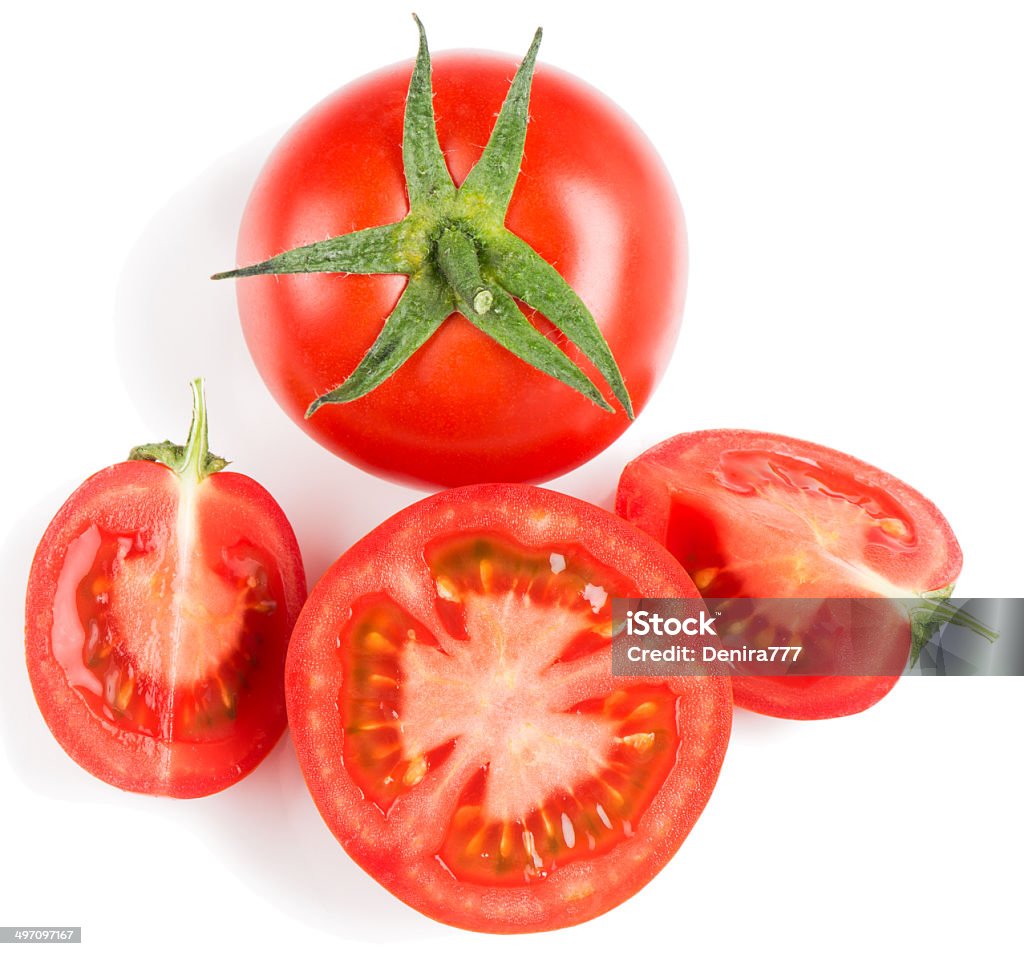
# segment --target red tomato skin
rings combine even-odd
[[[691,455],[697,464],[689,464],[691,476],[700,468],[709,477],[716,466],[718,454],[727,449],[760,450],[818,461],[839,475],[851,475],[891,497],[913,515],[920,538],[916,549],[890,556],[872,551],[876,569],[909,595],[941,590],[954,584],[962,566],[962,553],[953,531],[935,504],[904,482],[878,468],[852,456],[821,445],[776,434],[745,430],[723,429],[681,434],[658,444],[627,465],[619,481],[616,498],[617,513],[665,544],[671,498],[671,483],[681,461]],[[899,677],[847,675],[808,677],[770,677],[738,675],[732,678],[735,705],[761,714],[800,720],[824,719],[860,713],[880,701],[895,685]],[[788,596],[788,582],[773,581],[770,575],[754,579],[744,592],[749,597]],[[892,655],[906,662],[911,644],[909,625],[905,624],[892,632]],[[845,584],[814,595],[840,598],[866,596],[872,592]]]
[[[55,596],[70,544],[94,524],[114,533],[150,532],[175,522],[179,480],[167,466],[148,461],[128,461],[105,468],[81,484],[54,516],[37,548],[30,571],[26,602],[26,661],[37,704],[53,736],[72,759],[91,774],[123,790],[189,799],[217,792],[245,777],[270,752],[286,726],[282,675],[253,678],[264,694],[250,706],[240,702],[235,734],[213,742],[176,741],[169,744],[99,718],[71,685],[52,648]],[[278,504],[263,487],[243,474],[222,471],[203,480],[203,503],[197,521],[198,533],[217,547],[225,532],[237,538],[240,531],[276,556],[278,578],[288,624],[282,646],[270,648],[266,656],[283,662],[287,637],[306,596],[305,574],[295,536]]]
[[[336,454],[371,472],[420,484],[444,486],[485,481],[540,481],[576,467],[610,444],[630,423],[621,409],[612,415],[507,352],[457,314],[387,382],[353,404],[324,406],[308,420],[303,417],[310,402],[349,375],[374,340],[405,286],[404,276],[309,275],[256,276],[238,281],[238,302],[245,338],[261,375],[282,407],[308,434]],[[643,409],[669,358],[677,335],[685,296],[687,248],[683,213],[668,173],[650,143],[626,115],[595,90],[566,73],[541,65],[535,75],[523,166],[506,216],[506,226],[554,265],[589,307],[617,360],[636,411]],[[252,191],[241,226],[237,260],[244,265],[326,237],[400,220],[408,211],[402,166],[402,117],[411,64],[403,63],[375,72],[340,89],[298,122],[273,152]],[[480,156],[517,64],[514,59],[480,52],[454,52],[433,57],[434,104],[440,143],[457,185]],[[526,310],[599,385],[596,370],[546,320]]]
[[[733,678],[733,692],[735,705],[762,715],[797,720],[815,720],[849,716],[863,712],[877,703],[890,692],[897,682],[899,677],[859,676],[824,676],[813,678],[786,677],[781,678],[737,676]],[[910,642],[908,631],[905,643],[909,654]]]
[[[687,836],[709,799],[724,757],[731,726],[731,690],[728,676],[658,678],[658,682],[680,690],[677,718],[682,734],[676,765],[647,810],[633,836],[600,859],[573,863],[527,888],[498,888],[462,882],[440,867],[430,847],[410,860],[407,842],[388,834],[389,820],[366,797],[349,776],[340,757],[343,732],[322,729],[337,711],[339,686],[330,669],[338,635],[360,594],[395,590],[380,583],[397,577],[430,537],[458,530],[502,534],[532,546],[570,540],[583,544],[595,559],[634,579],[650,596],[698,597],[697,589],[672,557],[649,538],[609,512],[559,493],[526,485],[496,484],[458,487],[422,500],[387,520],[340,557],[313,589],[294,631],[285,671],[290,731],[307,784],[326,824],[351,857],[370,875],[411,907],[442,923],[476,931],[503,934],[544,931],[574,925],[599,916],[641,889],[662,869]],[[531,525],[531,515],[545,514],[543,530]],[[572,885],[586,885],[590,891],[576,895],[566,891]]]

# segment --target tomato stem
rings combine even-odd
[[[967,629],[991,642],[995,642],[999,636],[998,632],[989,628],[972,615],[957,607],[947,600],[940,601],[926,601],[921,608],[922,612],[928,613],[931,619],[953,624]]]
[[[181,467],[178,471],[179,475],[193,477],[197,483],[205,477],[203,470],[206,458],[209,453],[208,440],[208,426],[203,381],[200,377],[190,382],[193,398],[193,415],[185,447],[185,456]]]
[[[484,283],[480,270],[479,260],[474,242],[466,233],[456,227],[448,227],[443,230],[436,243],[435,248],[438,266],[456,295],[470,305],[477,315],[484,315],[490,310],[494,300],[494,294]]]
[[[922,595],[919,602],[910,611],[912,642],[911,665],[915,665],[922,651],[942,625],[950,624],[967,629],[991,643],[995,642],[999,636],[998,632],[988,627],[976,618],[950,602],[949,597],[950,588],[943,592],[934,592]]]
[[[159,462],[174,470],[180,477],[199,483],[208,476],[221,470],[229,464],[227,460],[210,452],[208,444],[208,427],[203,380],[197,377],[190,383],[193,396],[193,414],[187,439],[184,446],[167,441],[134,447],[129,454],[128,460],[145,460]]]

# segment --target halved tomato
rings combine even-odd
[[[698,597],[692,583],[663,548],[609,512],[557,493],[519,484],[458,487],[420,502],[388,520],[339,559],[315,588],[295,628],[285,674],[291,731],[308,787],[329,828],[357,862],[395,895],[434,919],[469,929],[508,933],[557,928],[592,918],[627,898],[652,878],[678,848],[704,807],[719,773],[730,729],[731,698],[728,677],[619,678],[611,675],[612,597]]]
[[[942,615],[941,599],[949,595],[961,567],[961,552],[951,528],[932,502],[898,479],[849,455],[809,442],[755,431],[715,430],[680,435],[659,444],[630,463],[623,472],[617,491],[617,512],[663,544],[677,558],[706,598],[897,598],[901,601],[880,603],[861,616],[860,639],[869,643],[857,656],[877,662],[873,670],[861,663],[859,672],[809,676],[733,676],[734,695],[737,705],[770,715],[802,719],[833,717],[859,712],[877,702],[894,686],[911,650],[911,621],[905,606],[912,601],[929,614]]]
[[[287,643],[307,590],[296,538],[281,509],[266,490],[245,475],[216,471],[227,463],[208,453],[202,392],[198,381],[195,386],[197,410],[187,448],[165,444],[137,448],[139,456],[162,460],[130,460],[104,469],[85,481],[59,510],[40,541],[29,576],[26,616],[26,660],[36,700],[53,735],[73,759],[92,774],[124,790],[191,798],[219,791],[246,775],[269,751],[286,727],[283,674]]]

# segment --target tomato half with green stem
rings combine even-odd
[[[536,931],[571,925],[601,914],[645,885],[676,851],[700,814],[716,781],[730,732],[731,700],[728,676],[618,678],[611,674],[612,597],[697,597],[693,584],[662,547],[611,513],[563,495],[522,484],[461,487],[421,501],[385,522],[342,556],[315,587],[294,631],[285,673],[290,727],[305,780],[325,822],[356,862],[400,899],[437,920],[464,928],[501,933]]]
[[[673,350],[686,286],[686,240],[681,208],[669,175],[650,143],[628,117],[595,90],[563,72],[535,65],[540,32],[517,72],[513,60],[496,54],[460,52],[429,58],[423,27],[416,64],[389,67],[350,84],[320,104],[285,135],[261,173],[246,206],[237,247],[242,268],[216,276],[238,278],[238,305],[246,341],[263,378],[287,413],[322,445],[369,471],[435,485],[543,479],[576,467],[609,445],[645,405]]]
[[[859,626],[833,638],[860,642],[851,656],[861,662],[857,671],[813,674],[734,675],[735,703],[763,714],[800,719],[835,717],[859,712],[874,704],[893,688],[909,657],[915,657],[940,623],[953,620],[992,640],[993,633],[944,601],[951,593],[961,567],[961,551],[950,526],[932,502],[900,480],[849,455],[805,441],[756,431],[712,430],[676,436],[648,450],[625,467],[617,491],[616,512],[666,546],[688,572],[704,597],[721,601],[737,598],[866,599]],[[817,623],[833,626],[830,607],[821,606],[822,621],[808,618],[808,639]],[[898,599],[870,606],[875,598]],[[791,637],[801,647],[799,628]]]
[[[286,727],[283,675],[287,643],[306,594],[305,576],[295,536],[279,506],[265,489],[245,475],[221,471],[229,463],[209,452],[202,382],[193,381],[194,417],[185,446],[166,443],[136,447],[127,462],[110,466],[85,481],[58,511],[39,544],[30,572],[26,606],[26,660],[35,698],[54,737],[73,759],[93,775],[126,791],[195,798],[221,790],[248,774],[271,749]]]

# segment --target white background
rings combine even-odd
[[[30,556],[50,517],[79,482],[141,441],[185,437],[191,376],[207,376],[212,446],[271,489],[294,522],[312,583],[341,550],[419,493],[370,478],[324,452],[290,423],[265,391],[243,346],[231,287],[204,277],[232,263],[236,228],[249,187],[274,140],[301,114],[337,86],[377,66],[413,56],[416,38],[407,3],[249,3],[16,4],[4,14],[2,204],[4,438],[0,674],[0,925],[83,925],[89,951],[201,952],[293,946],[309,952],[346,952],[370,944],[430,953],[563,952],[567,943],[602,951],[861,952],[913,944],[918,952],[1006,952],[1019,946],[1021,836],[1023,679],[904,680],[881,705],[858,717],[804,725],[739,713],[725,767],[708,809],[679,854],[648,888],[607,916],[578,928],[531,939],[482,938],[434,924],[398,903],[350,862],[317,818],[287,741],[246,781],[215,798],[183,803],[122,794],[81,772],[53,742],[35,708],[22,661],[22,605]],[[936,500],[958,533],[966,558],[959,592],[977,597],[1022,595],[1020,322],[1024,319],[1023,34],[1013,3],[678,3],[668,15],[649,3],[519,2],[505,6],[425,0],[417,5],[435,49],[476,46],[523,54],[538,23],[546,28],[540,56],[601,88],[636,118],[664,156],[684,201],[691,242],[691,288],[681,338],[667,377],[647,412],[613,448],[553,486],[599,502],[607,500],[622,464],[659,439],[698,427],[759,427],[829,444],[890,470]]]

